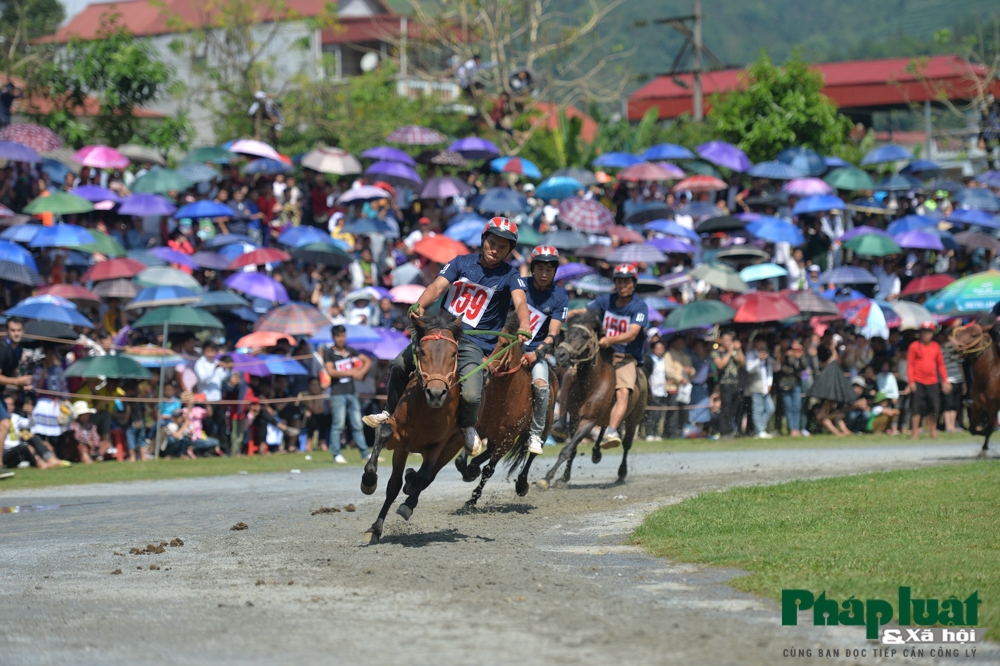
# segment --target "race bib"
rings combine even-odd
[[[494,289],[470,282],[464,277],[452,284],[446,297],[447,311],[456,316],[461,316],[463,322],[475,328],[481,320],[495,292]]]
[[[544,323],[546,321],[547,315],[529,304],[528,306],[529,314],[529,329],[532,335],[532,339],[536,338]]]
[[[337,372],[348,372],[354,369],[354,361],[350,358],[346,358],[334,362],[334,367]],[[340,383],[348,383],[353,380],[349,377],[342,377],[338,379]]]
[[[607,337],[614,337],[625,334],[628,330],[630,322],[629,318],[615,315],[609,312],[606,312],[603,322]]]

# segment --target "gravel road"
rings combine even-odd
[[[389,470],[384,466],[376,495],[367,498],[358,491],[361,470],[354,468],[0,492],[0,505],[22,507],[21,513],[0,515],[0,661],[5,664],[437,664],[726,664],[819,663],[818,648],[840,649],[841,659],[821,659],[826,663],[938,663],[937,659],[875,659],[861,632],[848,628],[781,627],[778,604],[733,590],[725,582],[741,572],[676,563],[651,557],[623,542],[648,511],[692,495],[740,485],[969,461],[978,445],[961,445],[638,455],[631,460],[629,484],[611,487],[619,457],[608,454],[598,467],[578,457],[571,488],[517,495],[498,473],[487,487],[478,514],[457,513],[472,489],[449,467],[424,495],[409,524],[391,512],[381,544],[362,548],[361,537],[380,507]],[[185,543],[158,554],[130,554],[130,550],[179,538]],[[973,662],[1000,664],[998,645],[980,644]],[[814,658],[784,659],[784,649],[812,649]],[[847,647],[868,649],[866,658],[845,659]],[[311,515],[321,507],[338,507],[342,511]],[[552,461],[545,460],[532,477],[537,478]],[[229,529],[242,521],[246,530]]]

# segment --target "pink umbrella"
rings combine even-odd
[[[824,194],[832,194],[834,191],[832,187],[822,179],[813,177],[803,177],[793,179],[785,183],[781,190],[792,195],[801,197]]]
[[[227,148],[232,152],[277,160],[281,160],[279,153],[271,146],[261,141],[248,139],[242,139],[234,142]]]
[[[389,292],[391,300],[396,303],[411,304],[416,303],[426,288],[422,285],[410,284],[408,285],[402,285],[392,288]]]
[[[130,164],[130,160],[114,148],[104,145],[94,145],[90,146],[86,146],[75,153],[72,159],[84,166],[105,169],[121,169],[125,168]]]
[[[639,182],[646,181],[656,181],[673,180],[674,176],[663,168],[653,163],[645,162],[628,167],[619,174],[619,180]]]
[[[677,180],[683,179],[686,175],[682,168],[670,162],[661,161],[653,163],[655,164],[670,174],[672,179]]]

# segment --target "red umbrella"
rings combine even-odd
[[[62,297],[75,302],[100,303],[100,297],[88,290],[78,285],[56,284],[50,286],[44,287],[38,290],[39,295],[49,294]]]
[[[109,280],[121,278],[132,278],[147,267],[147,266],[133,259],[127,258],[118,258],[100,262],[87,270],[81,278],[82,282]]]
[[[685,190],[697,193],[700,192],[710,192],[723,190],[727,188],[726,183],[720,179],[712,176],[702,175],[696,175],[684,179],[673,186],[672,191],[676,192]]]
[[[779,321],[800,315],[800,309],[785,296],[774,292],[752,292],[735,297],[731,304],[737,311],[734,317],[733,321],[737,323],[757,323]]]
[[[610,237],[619,239],[624,243],[642,243],[647,240],[639,233],[634,230],[624,226],[616,225],[607,229],[606,232]]]
[[[442,264],[447,263],[457,256],[469,254],[469,249],[462,243],[443,235],[436,235],[423,238],[414,244],[413,251],[430,260]]]
[[[290,335],[284,333],[271,331],[258,331],[247,335],[239,339],[236,344],[236,348],[248,348],[271,347],[277,344],[278,341],[283,339],[288,341],[292,345],[296,344],[294,338]]]
[[[291,256],[285,251],[275,248],[261,248],[239,256],[229,264],[228,270],[235,270],[246,266],[257,265],[262,265],[268,263],[277,263],[291,260]]]
[[[664,168],[652,163],[644,162],[627,168],[620,172],[618,176],[619,180],[639,182],[648,181],[660,181],[671,180],[675,177]]]
[[[13,123],[0,130],[0,140],[10,141],[24,145],[38,152],[48,152],[56,150],[63,146],[62,140],[53,132],[49,129],[36,124],[24,123]]]
[[[911,281],[901,293],[902,296],[907,296],[930,292],[936,292],[955,281],[955,278],[946,274],[936,274],[917,278]]]

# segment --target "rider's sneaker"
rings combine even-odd
[[[600,445],[602,449],[608,449],[617,447],[622,444],[622,439],[616,428],[609,427]]]
[[[389,419],[391,415],[386,411],[380,412],[382,413],[366,415],[362,418],[364,424],[370,427],[375,428],[382,424],[386,423]]]
[[[539,455],[543,453],[543,441],[536,433],[529,436],[528,447],[528,453]]]
[[[462,433],[464,437],[466,450],[470,456],[475,457],[481,454],[485,446],[474,427],[462,428]]]
[[[566,438],[569,436],[568,425],[562,418],[560,418],[554,421],[550,431],[555,437]]]

